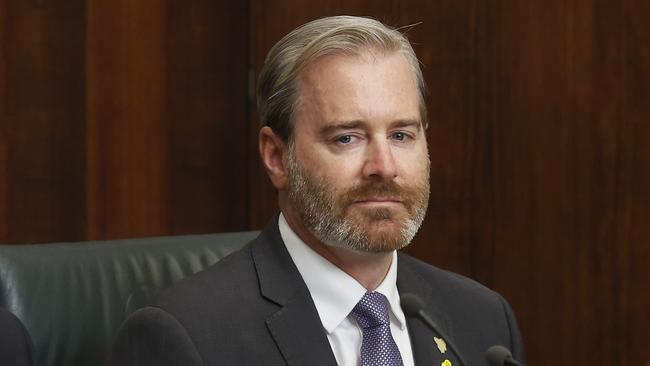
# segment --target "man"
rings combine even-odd
[[[424,219],[429,194],[429,164],[425,130],[424,84],[417,58],[405,36],[372,19],[353,17],[333,17],[313,21],[289,33],[270,51],[259,79],[258,106],[264,125],[259,134],[259,148],[263,163],[278,193],[280,212],[255,241],[207,270],[185,280],[165,292],[155,305],[138,311],[125,323],[117,340],[110,364],[120,365],[484,365],[485,350],[496,343],[506,346],[521,358],[522,348],[516,322],[507,303],[497,294],[468,279],[440,270],[396,251],[410,242]],[[424,301],[424,310],[437,324],[437,330],[430,330],[420,319],[405,315],[400,304],[400,294],[413,293]]]

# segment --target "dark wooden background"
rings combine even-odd
[[[321,16],[339,14],[371,15],[396,27],[421,22],[408,33],[422,61],[429,91],[432,191],[429,214],[415,244],[407,251],[429,262],[468,275],[505,294],[516,310],[524,336],[530,365],[642,365],[650,362],[650,85],[650,2],[643,0],[537,0],[333,1],[165,1],[161,0],[69,1],[0,0],[0,242],[16,244],[260,229],[276,209],[275,196],[259,164],[257,153],[257,120],[250,92],[267,51],[282,35],[303,22]]]

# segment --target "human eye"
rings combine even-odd
[[[351,135],[341,135],[343,136],[339,136],[336,138],[336,142],[342,144],[350,144],[353,140],[353,136]]]
[[[354,145],[358,142],[360,141],[360,137],[354,134],[351,134],[347,133],[349,134],[345,134],[339,135],[333,138],[335,144],[341,146],[349,146]]]
[[[406,132],[402,131],[396,131],[392,133],[390,137],[394,140],[400,142],[407,142],[413,140],[414,138],[412,135]]]
[[[405,133],[401,132],[397,132],[393,133],[393,139],[400,141],[403,141],[408,138],[407,137]]]

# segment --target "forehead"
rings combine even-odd
[[[348,121],[378,122],[396,120],[420,120],[419,110],[420,98],[414,74],[405,56],[398,52],[385,54],[368,52],[360,55],[328,55],[320,58],[305,68],[298,77],[298,103],[296,111],[296,128],[306,121],[322,123]]]

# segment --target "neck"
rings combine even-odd
[[[373,291],[381,284],[389,270],[392,262],[393,252],[371,253],[360,253],[342,247],[326,244],[318,239],[305,227],[291,208],[281,204],[281,208],[284,216],[288,224],[300,239],[317,253],[324,258],[352,277],[369,291]]]

